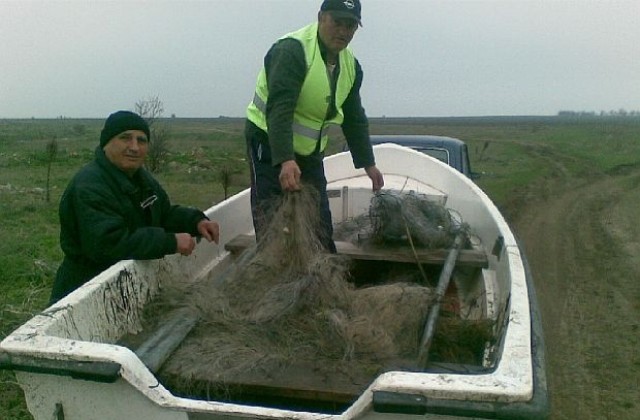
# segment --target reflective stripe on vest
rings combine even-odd
[[[317,36],[318,24],[314,23],[281,38],[294,38],[301,42],[304,50],[307,67],[307,74],[302,86],[299,98],[294,111],[294,121],[292,126],[294,151],[301,155],[308,155],[317,150],[323,151],[326,147],[328,142],[328,131],[331,125],[341,124],[343,120],[342,106],[355,82],[355,58],[349,49],[342,50],[339,55],[340,67],[340,72],[336,85],[335,100],[336,114],[331,120],[324,120],[330,103],[324,98],[330,98],[331,92],[330,83],[325,64],[320,53]],[[267,131],[266,112],[266,103],[268,99],[268,91],[265,68],[262,68],[257,81],[254,97],[247,109],[247,118],[262,130]]]
[[[326,137],[328,136],[328,132],[331,126],[330,124],[325,125],[321,130],[314,129],[303,125],[294,121],[292,125],[292,130],[294,134],[312,139],[316,139]],[[257,108],[260,111],[264,114],[266,114],[266,104],[256,93],[254,96],[253,103]]]

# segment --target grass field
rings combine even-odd
[[[62,254],[58,244],[59,230],[57,208],[60,196],[71,176],[83,165],[92,159],[103,121],[99,120],[0,120],[0,242],[0,282],[4,290],[0,297],[0,340],[19,325],[44,308]],[[561,177],[588,178],[590,174],[616,171],[629,166],[637,166],[640,159],[640,120],[603,117],[573,120],[554,117],[503,117],[499,118],[447,118],[371,119],[371,132],[377,134],[433,134],[457,137],[469,143],[473,170],[482,174],[477,181],[509,219],[527,197],[526,192],[544,185],[547,180]],[[225,198],[219,178],[222,170],[230,170],[234,173],[230,193],[236,193],[248,186],[248,171],[244,150],[242,119],[168,119],[158,122],[165,125],[171,135],[170,154],[158,177],[175,203],[190,205],[205,209]],[[21,391],[11,372],[0,371],[0,419],[30,419]],[[47,146],[54,138],[59,150],[51,163],[48,157]],[[338,134],[332,141],[330,153],[341,150],[343,142]]]

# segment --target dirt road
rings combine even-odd
[[[542,184],[530,187],[506,207],[505,212],[514,230],[523,242],[532,271],[541,308],[546,345],[547,365],[552,414],[552,419],[640,419],[640,168],[621,168],[616,173],[600,174],[589,179],[570,178],[557,161],[555,175]]]

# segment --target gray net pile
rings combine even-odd
[[[371,198],[369,214],[361,215],[337,225],[335,235],[337,239],[358,243],[368,242],[373,244],[396,245],[408,245],[418,248],[434,249],[451,247],[457,234],[461,231],[467,232],[469,227],[452,214],[450,210],[440,203],[429,199],[426,195],[417,193],[412,191],[407,193],[388,191],[378,193]]]
[[[331,372],[342,371],[347,378],[367,375],[372,379],[382,371],[407,366],[407,360],[414,360],[426,315],[434,295],[430,287],[400,281],[358,289],[349,280],[349,261],[343,256],[326,253],[315,233],[319,223],[317,198],[313,189],[308,187],[299,192],[286,194],[266,232],[258,244],[246,250],[224,274],[187,287],[178,279],[164,286],[160,296],[144,311],[149,324],[162,322],[161,318],[186,309],[199,319],[197,325],[163,366],[160,374],[184,392],[202,382],[223,384],[251,372],[264,378],[274,377],[291,365],[312,364],[318,372],[326,369]],[[405,198],[390,194],[380,194],[381,200],[372,202],[371,216],[366,224],[383,237],[400,237],[408,227],[415,242],[428,243],[431,232],[427,226],[411,219],[412,215],[425,214],[427,206],[418,202],[417,197]],[[403,212],[403,222],[392,227],[382,226],[383,214],[397,210],[399,204]],[[452,224],[440,211],[437,226],[448,226]]]

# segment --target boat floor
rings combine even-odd
[[[171,363],[164,363],[197,323],[191,319],[183,319],[178,315],[164,326],[157,326],[157,330],[122,339],[122,344],[134,349],[143,362],[158,376],[163,385],[177,395],[192,398],[233,402],[266,404],[276,407],[281,403],[289,407],[298,405],[303,409],[313,408],[330,412],[344,408],[358,398],[378,375],[388,370],[419,371],[456,371],[461,373],[482,370],[482,366],[474,365],[432,363],[426,368],[418,369],[415,359],[387,361],[383,364],[359,369],[348,369],[350,363],[343,360],[304,360],[304,355],[292,362],[278,366],[258,366],[235,373],[232,377],[211,377],[199,372],[187,376]],[[383,264],[387,261],[403,263],[408,262],[416,263],[416,258],[425,264],[438,265],[446,259],[447,250],[418,250],[396,249],[392,252],[388,250],[364,249],[347,242],[337,242],[338,253],[350,256],[356,260],[369,260],[369,264]],[[483,252],[473,249],[460,253],[456,264],[474,271],[487,265],[487,257]],[[241,235],[226,244],[225,248],[237,257],[246,249],[255,244],[255,237],[251,235]],[[448,295],[455,295],[453,288]]]

